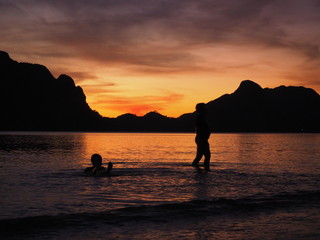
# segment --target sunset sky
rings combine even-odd
[[[236,90],[242,80],[251,79],[262,86],[272,88],[282,85],[288,85],[311,87],[320,94],[320,0],[89,0],[0,0],[0,50],[8,52],[12,59],[21,62],[37,63],[45,65],[56,78],[61,74],[66,74],[73,78],[76,84],[82,87],[90,106],[104,116],[113,117],[126,113],[141,115],[154,110],[171,117],[177,117],[184,113],[192,112],[196,103],[210,101],[226,93],[231,93]]]

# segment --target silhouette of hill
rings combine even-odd
[[[320,132],[320,96],[314,90],[302,87],[288,87],[282,86],[272,89],[267,88],[263,89],[256,83],[247,80],[242,82],[237,90],[231,94],[226,94],[215,100],[207,103],[208,113],[208,118],[211,124],[216,131],[257,132],[299,132],[303,131],[310,132]]]
[[[11,59],[6,52],[0,51],[0,82],[1,86],[0,103],[1,115],[0,130],[6,130],[25,131],[29,130],[44,131],[94,131],[149,132],[194,132],[194,113],[183,114],[178,118],[172,118],[164,116],[156,112],[151,112],[141,117],[131,114],[125,114],[115,118],[103,117],[98,113],[90,108],[86,101],[86,97],[81,87],[75,85],[73,79],[66,75],[60,75],[56,80],[47,68],[39,64],[19,63]],[[208,120],[213,132],[320,132],[320,95],[311,89],[302,87],[289,87],[281,86],[273,89],[263,88],[253,81],[244,80],[234,93],[224,95],[206,104],[208,111]]]
[[[60,75],[56,80],[52,75],[47,68],[39,64],[19,63],[11,59],[7,53],[0,51],[0,82],[1,86],[0,103],[1,113],[0,130],[88,130],[92,130],[95,122],[100,121],[102,117],[96,112],[91,109],[86,102],[86,98],[81,87],[75,86],[74,81],[66,75]]]

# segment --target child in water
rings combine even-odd
[[[88,175],[91,176],[103,176],[110,175],[111,171],[113,167],[113,166],[112,162],[109,162],[108,165],[107,170],[106,168],[102,166],[102,159],[101,155],[97,154],[93,154],[91,157],[91,161],[93,166],[91,167],[86,168],[84,172]]]

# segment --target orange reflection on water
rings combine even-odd
[[[123,163],[138,162],[147,162],[151,161],[155,162],[168,162],[176,161],[180,162],[187,161],[191,161],[192,158],[195,151],[194,140],[193,142],[194,134],[187,134],[145,133],[84,133],[85,148],[84,157],[87,160],[82,160],[80,164],[85,165],[90,163],[90,158],[93,153],[99,153],[103,158],[104,162],[112,161],[115,162],[119,161]]]

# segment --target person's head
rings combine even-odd
[[[206,112],[206,105],[203,103],[198,103],[196,106],[196,111],[200,114],[205,114]]]
[[[97,154],[93,154],[91,157],[91,161],[93,166],[98,167],[100,167],[102,164],[102,159],[101,155]]]

